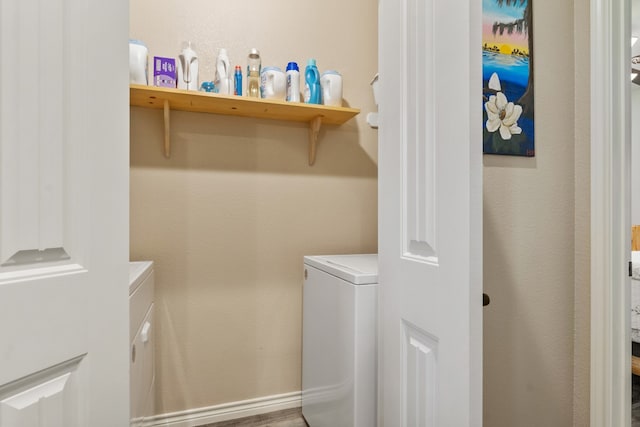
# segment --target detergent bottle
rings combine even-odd
[[[230,95],[232,92],[230,77],[230,68],[229,59],[225,48],[220,48],[216,63],[216,70],[214,82],[219,94]]]
[[[198,74],[198,57],[194,49],[194,44],[190,42],[183,42],[183,49],[179,56],[177,69],[178,79],[178,83],[177,85],[179,89],[193,90],[197,91],[199,87]]]
[[[315,59],[309,59],[305,71],[305,84],[304,99],[305,103],[314,104],[321,104],[321,94],[320,77],[319,72],[317,68]]]

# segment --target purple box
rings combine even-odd
[[[175,58],[167,58],[154,56],[154,86],[163,87],[176,88],[177,84],[177,76]]]

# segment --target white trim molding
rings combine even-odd
[[[629,280],[625,268],[630,256],[630,123],[629,80],[630,54],[630,0],[591,0],[591,52],[591,275],[591,366],[590,391],[591,425],[601,427],[630,426],[631,395],[630,338],[630,311]]]
[[[301,407],[301,391],[263,397],[241,401],[200,408],[158,415],[146,420],[143,425],[146,427],[194,427],[212,423],[231,420],[288,409]]]

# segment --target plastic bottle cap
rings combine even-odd
[[[334,70],[327,70],[322,73],[322,75],[340,75],[340,73],[338,71]]]
[[[312,58],[308,60],[307,66],[316,66],[316,60]]]
[[[297,63],[295,62],[290,62],[287,64],[286,71],[294,70],[292,71],[299,71],[299,68]]]
[[[259,58],[260,55],[258,50],[255,48],[253,48],[250,50],[249,57],[254,58]]]
[[[223,55],[225,56],[227,55],[227,51],[226,48],[220,48],[219,51],[219,55]]]

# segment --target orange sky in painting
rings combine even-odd
[[[491,46],[495,45],[501,48],[502,53],[511,53],[512,50],[516,48],[526,52],[528,51],[528,43],[526,34],[519,34],[514,32],[511,36],[505,32],[501,37],[499,34],[493,35],[492,30],[493,22],[489,22],[485,21],[483,24],[483,32],[482,43]]]

